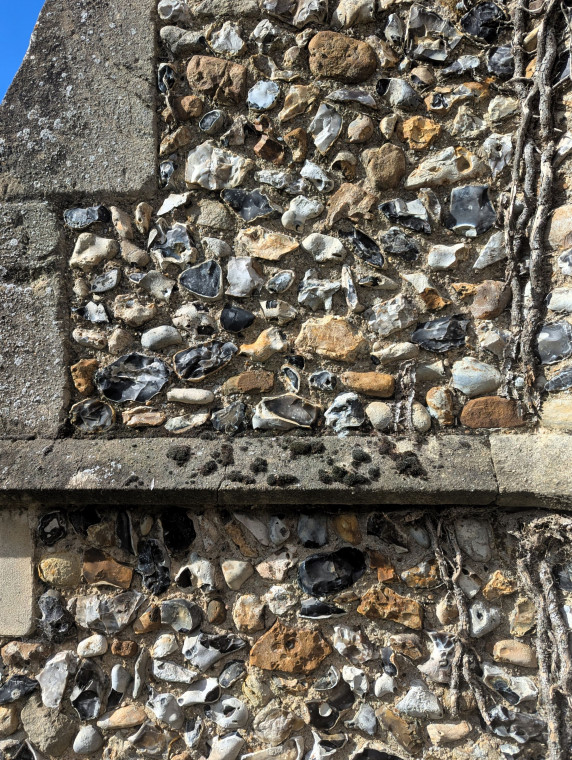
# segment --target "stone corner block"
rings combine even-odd
[[[94,2],[90,0],[47,0],[35,28],[27,54],[0,107],[0,199],[47,197],[56,193],[151,193],[155,174],[155,98],[154,73],[155,27],[152,14],[156,4],[155,0],[141,0],[137,2]]]
[[[45,202],[0,203],[0,292],[2,303],[0,310],[0,341],[2,345],[0,368],[0,437],[56,436],[63,419],[68,402],[68,385],[66,359],[66,337],[67,309],[62,302],[64,256],[63,237],[57,217]]]
[[[28,510],[0,510],[0,637],[22,637],[30,634],[34,627],[33,543],[29,520]]]
[[[491,434],[490,439],[491,453],[499,489],[499,506],[560,508],[572,510],[572,478],[570,474],[570,463],[572,459],[572,435],[540,432],[535,434]]]

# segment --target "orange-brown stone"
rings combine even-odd
[[[437,138],[441,131],[441,127],[437,122],[422,116],[412,116],[401,125],[400,132],[403,139],[408,142],[410,149],[420,150],[427,148],[433,140]]]
[[[314,35],[308,46],[310,70],[314,76],[332,78],[342,82],[351,83],[363,82],[373,74],[377,65],[376,55],[372,47],[366,43],[336,32],[328,31],[321,31]]]
[[[117,588],[128,589],[131,584],[133,573],[133,569],[127,565],[118,562],[98,549],[90,548],[84,552],[83,569],[83,576],[87,583],[94,585],[109,585]]]
[[[519,413],[516,401],[496,396],[486,396],[469,400],[464,406],[460,416],[460,422],[468,428],[512,428],[522,426],[526,423]]]
[[[330,644],[322,637],[319,631],[301,628],[289,628],[277,620],[273,627],[256,641],[250,652],[250,665],[271,671],[278,670],[289,673],[309,673],[315,670],[332,651]]]
[[[331,315],[321,318],[312,318],[303,323],[299,334],[296,340],[296,346],[302,352],[314,353],[323,357],[349,363],[354,362],[358,356],[365,352],[368,346],[368,342],[363,335],[350,324],[346,318]]]
[[[388,558],[374,550],[370,550],[369,555],[370,567],[377,570],[378,581],[381,583],[394,581],[398,580],[398,576],[393,565]]]
[[[199,97],[195,95],[188,95],[181,97],[175,98],[173,102],[173,108],[179,120],[184,121],[201,116],[204,106],[203,100]]]
[[[211,97],[218,102],[229,105],[242,105],[245,99],[247,75],[247,70],[243,65],[222,59],[209,56],[195,55],[190,60],[187,67],[187,78],[190,86],[196,90]]]
[[[511,290],[503,281],[486,280],[477,286],[475,297],[471,306],[470,311],[475,319],[493,319],[501,314],[511,300]]]
[[[92,393],[94,389],[93,378],[99,366],[99,362],[95,359],[82,359],[70,367],[70,369],[74,385],[79,392],[83,394],[88,394]]]
[[[274,381],[274,373],[263,370],[249,370],[228,379],[223,385],[221,389],[224,394],[237,393],[242,393],[246,394],[250,393],[267,392],[273,387]]]
[[[384,619],[399,623],[407,627],[418,630],[422,628],[423,609],[420,603],[413,599],[402,596],[389,588],[379,585],[368,590],[362,597],[361,602],[357,609],[359,613],[371,619]]]
[[[346,371],[341,376],[341,380],[343,384],[351,390],[371,397],[386,398],[393,395],[395,387],[395,380],[391,375],[375,371],[367,372],[362,372]]]
[[[139,648],[136,642],[131,640],[127,640],[113,639],[111,647],[111,651],[113,655],[127,658],[136,656],[139,652]]]

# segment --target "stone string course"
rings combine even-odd
[[[250,511],[157,509],[130,511],[85,506],[79,509],[23,512],[33,534],[33,612],[24,597],[13,604],[26,612],[11,628],[20,638],[6,637],[5,609],[0,610],[0,751],[5,758],[77,757],[242,760],[348,758],[371,760],[544,757],[548,728],[534,633],[539,620],[529,583],[540,584],[544,565],[549,568],[553,611],[567,631],[572,627],[571,520],[529,512],[464,514],[443,513],[440,518],[424,510],[278,513],[268,510]],[[562,725],[562,742],[568,741],[570,726]]]
[[[158,187],[156,197],[126,204],[120,199],[68,208],[63,215],[71,294],[71,428],[74,434],[195,435],[210,429],[227,435],[304,430],[320,434],[414,431],[422,435],[449,431],[530,428],[536,420],[519,401],[529,379],[507,361],[519,339],[505,273],[508,251],[502,220],[511,182],[512,158],[521,111],[510,81],[514,71],[510,9],[489,2],[459,6],[355,0],[284,3],[244,0],[235,8],[167,0],[157,6]],[[544,390],[541,420],[549,428],[567,428],[570,414],[572,336],[568,205],[555,211],[546,239],[552,270],[545,325],[537,336],[541,367],[535,392]],[[557,196],[563,200],[571,139],[566,129],[567,86],[564,77],[557,78]],[[525,39],[526,77],[534,76],[538,25],[534,20]],[[532,295],[523,269],[524,317]]]

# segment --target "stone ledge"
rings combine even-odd
[[[380,453],[381,439],[376,437],[328,438],[269,438],[202,441],[198,439],[37,440],[0,443],[0,501],[3,505],[42,504],[75,505],[98,504],[135,506],[159,502],[174,506],[249,506],[270,504],[291,505],[443,505],[458,504],[482,506],[493,504],[498,492],[487,441],[481,437],[448,436],[419,444],[403,440],[397,443],[396,452],[414,451],[427,475],[419,477],[399,473],[397,468],[405,460]],[[379,466],[380,476],[363,485],[353,486],[338,482],[324,483],[322,471],[331,472],[330,456],[334,463],[366,475],[370,467]],[[324,443],[323,453],[292,456],[287,445],[293,440]],[[370,454],[373,461],[351,468],[351,452],[357,445]],[[190,459],[180,466],[168,454],[173,447],[189,447]],[[297,481],[280,485],[269,485],[268,476],[294,476]],[[250,466],[258,456],[267,461],[267,472],[252,473]],[[229,450],[232,446],[232,463],[222,461]],[[216,470],[211,463],[201,472],[205,463],[217,461]]]
[[[571,473],[572,451],[572,435],[560,434],[539,433],[526,435],[514,435],[492,434],[490,438],[491,454],[499,489],[498,504],[504,507],[532,507],[572,509],[572,477]]]
[[[154,16],[156,0],[141,0],[136,3],[114,2],[94,2],[90,0],[47,0],[37,22],[27,54],[0,107],[0,199],[41,198],[68,193],[94,195],[153,193],[154,188],[156,143],[154,119],[155,104],[154,67],[155,33]]]

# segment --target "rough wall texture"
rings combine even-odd
[[[570,522],[560,512],[572,508],[570,460],[572,322],[569,177],[567,9],[554,2],[416,4],[394,0],[297,0],[62,2],[48,0],[21,70],[0,109],[0,213],[2,378],[0,382],[0,490],[3,507],[29,506],[36,547],[26,540],[27,513],[3,512],[0,555],[0,759],[19,760],[66,757],[286,760],[541,757],[568,760],[570,753]]]
[[[571,519],[525,512],[435,515],[421,510],[279,514],[268,510],[243,512],[161,509],[129,511],[86,508],[37,512],[32,519],[36,591],[23,593],[10,605],[31,633],[25,641],[11,639],[0,593],[0,654],[4,665],[0,690],[0,750],[8,757],[68,757],[213,759],[322,758],[373,760],[545,757],[546,734],[558,726],[546,687],[551,635],[560,653],[572,624]],[[559,746],[570,747],[570,724],[563,721]],[[563,679],[568,665],[564,658],[559,660]]]

